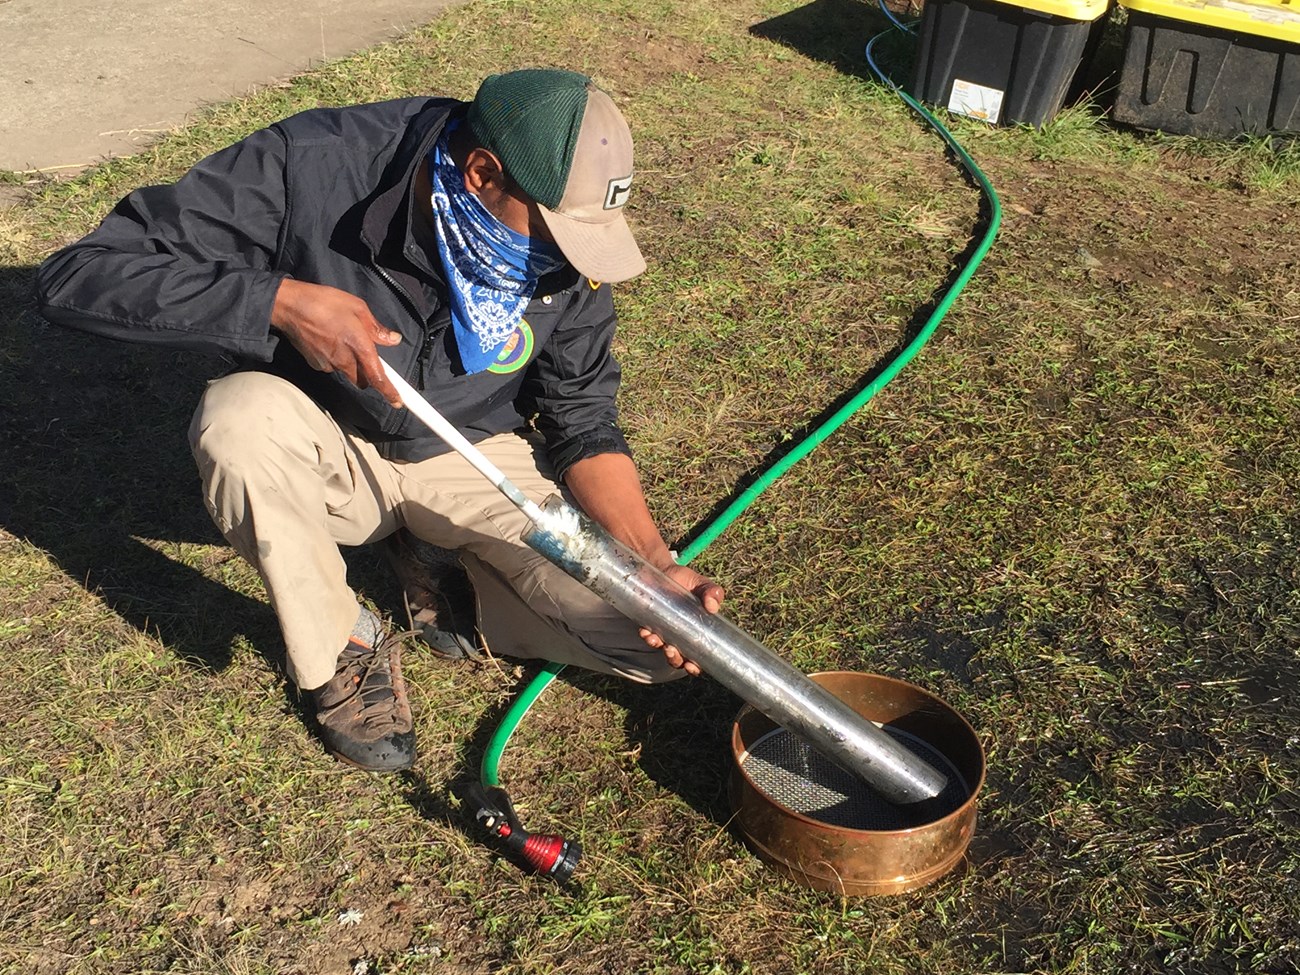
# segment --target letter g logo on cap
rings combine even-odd
[[[621,208],[625,204],[629,196],[632,183],[632,175],[613,179],[609,181],[604,203],[604,210]]]

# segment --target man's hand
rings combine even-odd
[[[363,299],[342,290],[286,278],[278,290],[271,316],[271,325],[286,337],[312,367],[323,372],[340,372],[358,387],[376,389],[395,409],[402,406],[400,397],[383,372],[376,345],[393,346],[400,343],[401,335],[378,323]]]
[[[580,506],[590,518],[643,558],[693,594],[709,613],[718,613],[725,595],[722,587],[690,568],[676,563],[653,520],[646,504],[635,465],[629,456],[618,452],[590,456],[573,464],[565,474],[566,482]],[[684,658],[678,648],[669,644],[649,627],[641,627],[638,634],[651,648],[662,650],[670,665],[695,676],[701,672],[697,664]]]
[[[697,597],[707,612],[716,613],[720,610],[725,594],[721,586],[687,566],[678,565],[674,563],[663,567],[666,574]],[[642,627],[639,632],[640,636],[650,647],[662,650],[669,664],[675,668],[684,669],[689,674],[696,676],[702,672],[695,662],[686,659],[675,646],[668,644],[648,627]]]

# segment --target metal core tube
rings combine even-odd
[[[542,517],[523,533],[523,541],[635,622],[649,626],[714,679],[786,729],[801,737],[831,760],[862,779],[891,801],[903,805],[937,797],[947,784],[947,777],[721,615],[708,613],[695,596],[556,497],[552,495],[541,507]]]
[[[694,596],[554,495],[539,508],[388,364],[381,365],[406,407],[509,498],[532,522],[522,540],[635,622],[650,626],[718,682],[897,804],[909,804],[937,797],[947,784],[947,778],[813,681],[720,615],[708,613]]]

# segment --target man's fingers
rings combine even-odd
[[[706,610],[711,613],[716,613],[720,611],[726,593],[717,583],[708,583],[700,589],[697,595]]]
[[[370,322],[370,327],[373,339],[376,344],[387,346],[393,346],[401,343],[401,334],[387,328],[371,317]]]
[[[650,647],[662,650],[666,660],[670,666],[676,669],[682,669],[691,676],[699,676],[702,672],[698,665],[693,661],[686,659],[675,646],[666,644],[658,635],[648,628],[642,627],[639,631],[640,636]]]
[[[396,389],[381,372],[377,381],[371,384],[386,400],[394,409],[401,409],[404,405],[401,398]]]
[[[360,371],[358,387],[375,389],[395,408],[401,408],[403,404],[397,390],[388,379],[384,371],[379,357],[372,347],[367,351],[361,351],[358,355],[358,364]]]
[[[663,640],[658,635],[648,628],[643,627],[639,629],[639,636],[650,646],[655,649],[660,649],[664,647]]]
[[[403,404],[399,395],[385,374],[379,357],[372,347],[361,349],[358,358],[364,380],[364,385],[377,391],[395,408],[401,408]],[[366,324],[372,341],[375,345],[393,346],[401,343],[401,335],[380,324],[365,308]]]
[[[698,676],[701,672],[699,666],[693,661],[686,659],[675,646],[670,645],[664,648],[665,656],[671,666],[678,669],[683,669],[689,674],[693,676]]]

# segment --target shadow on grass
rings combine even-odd
[[[40,319],[30,297],[33,268],[0,268],[0,526],[44,551],[72,578],[135,628],[154,635],[187,662],[213,671],[228,667],[235,638],[246,635],[276,669],[283,671],[283,646],[274,614],[266,602],[242,594],[158,550],[174,543],[225,544],[205,511],[186,436],[191,414],[207,381],[226,372],[232,363],[219,357],[117,342],[52,326]],[[345,555],[358,589],[395,598],[396,589],[375,552],[350,549]],[[206,569],[240,558],[224,546]]]
[[[740,706],[740,701],[712,680],[687,678],[659,685],[644,685],[568,666],[557,679],[582,694],[608,701],[625,712],[624,730],[631,750],[636,754],[639,767],[653,782],[682,799],[697,813],[723,824],[730,816],[725,791],[729,763],[727,753],[731,722]],[[570,742],[564,716],[547,709],[543,695],[536,708],[519,722],[559,723],[554,736],[554,750],[538,764],[536,749],[525,766],[520,751],[505,750],[500,761],[500,777],[506,790],[521,795],[564,771]],[[448,790],[463,798],[468,785],[479,780],[481,762],[493,736],[517,697],[541,670],[540,662],[528,661],[514,694],[482,715],[473,731],[461,743],[461,764],[465,774],[447,783]],[[425,810],[430,794],[427,787],[412,791],[411,801],[422,814],[445,815],[448,810],[438,801]],[[486,837],[473,821],[473,812],[448,817],[476,840]],[[530,828],[541,828],[544,824],[523,824]]]
[[[708,680],[685,680],[649,687],[568,666],[557,679],[585,695],[609,701],[626,711],[625,731],[640,768],[654,783],[684,800],[696,813],[723,825],[730,817],[725,791],[729,766],[725,752],[730,723],[740,703],[720,686]],[[459,775],[434,783],[419,769],[401,773],[403,797],[420,817],[450,826],[528,874],[532,870],[475,819],[478,803],[473,791],[480,782],[481,762],[491,740],[516,698],[542,669],[539,661],[526,661],[514,693],[482,714],[473,730],[461,740]],[[558,783],[571,781],[572,748],[584,748],[583,740],[574,741],[566,716],[546,707],[544,694],[531,718],[549,744],[505,751],[500,758],[500,786],[517,806],[528,807],[530,795],[555,793]],[[555,827],[542,813],[522,813],[520,826],[534,835],[555,834]],[[572,880],[562,888],[570,895],[581,894],[586,871],[580,865]],[[601,854],[600,839],[587,839],[588,853]]]
[[[750,27],[751,34],[786,46],[813,60],[831,65],[844,74],[874,81],[864,55],[865,46],[871,38],[890,27],[890,22],[875,4],[860,0],[815,0],[805,5]]]
[[[730,768],[729,745],[731,725],[742,703],[737,697],[708,677],[686,678],[660,685],[644,685],[570,668],[564,678],[579,691],[604,698],[625,711],[624,731],[641,771],[658,786],[678,796],[697,813],[721,824],[731,817],[725,788]]]
[[[185,438],[190,415],[206,380],[225,370],[220,360],[117,343],[49,326],[37,314],[29,297],[33,268],[0,268],[0,526],[47,553],[69,577],[103,599],[107,606],[140,631],[154,634],[185,660],[212,671],[227,667],[234,638],[246,633],[259,645],[279,646],[278,630],[269,607],[208,578],[158,550],[159,543],[222,543],[199,498],[197,477]]]

